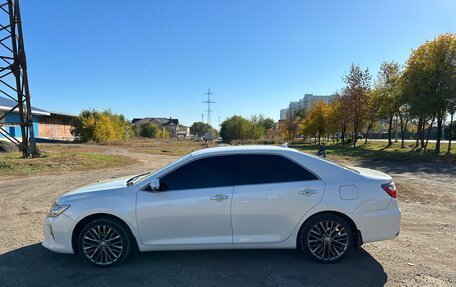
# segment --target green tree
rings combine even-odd
[[[245,138],[247,139],[251,139],[255,140],[264,137],[265,133],[265,129],[263,123],[264,123],[261,118],[261,116],[259,116],[253,115],[249,121],[249,122],[245,131]]]
[[[247,139],[247,132],[250,125],[248,120],[240,116],[235,115],[225,120],[221,125],[220,136],[223,138],[224,142],[230,142],[234,140],[242,140]]]
[[[317,101],[312,107],[305,118],[300,125],[300,130],[302,134],[309,136],[316,136],[317,140],[319,145],[321,141],[321,137],[328,133],[329,127],[329,114],[330,110],[329,105],[322,101]]]
[[[212,131],[212,127],[208,124],[203,122],[194,122],[190,128],[190,133],[199,137],[204,136],[207,132],[211,132]]]
[[[334,135],[338,132],[339,132],[343,129],[342,124],[343,119],[341,114],[341,104],[340,97],[338,93],[336,93],[335,92],[333,101],[328,105],[327,118],[327,125],[328,123],[327,130],[328,134],[333,135]]]
[[[378,108],[378,116],[383,119],[386,119],[388,123],[388,146],[392,145],[392,129],[394,116],[397,116],[398,110],[401,105],[400,101],[401,91],[402,93],[400,82],[401,72],[399,64],[394,62],[383,62],[380,67],[380,71],[378,73],[377,79],[373,94],[375,98],[373,107]]]
[[[329,119],[330,124],[329,126],[332,133],[340,132],[340,136],[341,138],[342,144],[346,144],[347,134],[350,127],[350,115],[347,111],[349,110],[349,98],[344,96],[337,92],[334,95],[334,99],[331,103],[329,111]]]
[[[109,110],[105,110],[101,112],[93,109],[83,110],[75,120],[75,125],[72,131],[73,135],[83,142],[92,141],[100,143],[106,143],[116,141],[126,140],[130,134],[130,123],[126,120],[124,116],[120,114],[116,114]]]
[[[456,136],[456,130],[455,132],[456,127],[454,125],[454,116],[456,112],[456,91],[450,98],[448,102],[448,112],[450,115],[450,122],[448,130],[448,140],[449,140],[447,152],[448,156],[450,154],[451,150],[452,139]],[[456,85],[456,77],[453,82],[453,85]]]
[[[383,102],[383,98],[380,93],[379,90],[373,89],[375,90],[371,91],[371,95],[368,107],[366,119],[366,129],[365,138],[365,142],[366,144],[369,136],[369,132],[378,124],[380,107]]]
[[[348,113],[353,131],[352,137],[353,141],[353,146],[356,147],[357,137],[358,133],[361,132],[365,122],[369,105],[370,97],[370,85],[371,77],[367,69],[363,71],[358,65],[352,64],[349,72],[343,79],[346,84],[344,91],[344,100],[346,103],[344,112]]]
[[[427,145],[428,136],[434,120],[437,120],[437,140],[435,150],[436,154],[440,152],[440,142],[442,135],[442,124],[446,117],[451,99],[455,93],[456,55],[456,35],[453,33],[448,33],[437,36],[434,40],[425,43],[412,52],[407,62],[404,77],[404,91],[407,95],[407,102],[410,106],[410,113],[418,119],[417,142],[422,148],[426,149]],[[425,137],[425,130],[426,124],[431,121],[427,135]]]
[[[268,117],[264,117],[263,115],[260,115],[258,120],[260,125],[262,126],[266,133],[267,130],[274,129],[276,128],[276,122],[272,119]]]
[[[288,113],[286,119],[285,119],[281,128],[282,137],[287,140],[292,140],[296,137],[296,133],[298,132],[301,119],[300,117],[295,114],[291,113]]]

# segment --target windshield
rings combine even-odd
[[[188,158],[191,157],[191,154],[188,154],[180,158],[168,165],[153,172],[144,173],[139,175],[137,175],[129,179],[126,184],[128,185],[126,186],[132,186],[130,185],[136,184],[145,180],[153,176],[163,170],[171,166],[178,165],[183,161],[184,161]]]

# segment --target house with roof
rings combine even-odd
[[[190,128],[180,124],[178,119],[159,117],[147,117],[145,118],[135,118],[132,120],[132,124],[137,125],[141,125],[147,123],[151,123],[157,126],[158,128],[168,130],[170,137],[179,138],[185,138],[190,136]]]
[[[74,136],[70,133],[74,126],[72,121],[77,117],[73,115],[56,112],[50,112],[33,106],[31,111],[35,136],[38,142],[41,139],[46,140],[50,139],[65,140],[73,140]],[[21,138],[20,120],[18,108],[16,108],[13,112],[9,113],[8,112],[17,105],[17,102],[8,98],[0,97],[0,126],[12,136],[18,139]],[[5,136],[0,133],[0,140],[6,140]]]

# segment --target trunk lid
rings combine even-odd
[[[352,169],[356,171],[362,176],[370,179],[383,181],[387,182],[391,182],[392,181],[392,177],[389,175],[385,173],[375,170],[367,168],[355,167],[349,167]]]

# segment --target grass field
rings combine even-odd
[[[327,153],[327,157],[336,159],[338,158],[351,159],[355,158],[360,159],[383,160],[396,160],[405,161],[409,160],[416,161],[439,161],[456,160],[456,145],[453,147],[451,156],[446,155],[447,148],[447,143],[441,145],[441,154],[434,154],[435,143],[428,143],[428,149],[426,152],[414,149],[415,143],[406,143],[404,149],[400,148],[400,142],[393,142],[392,146],[387,146],[387,142],[369,142],[364,145],[364,141],[355,148],[350,145],[345,145],[328,143],[326,153]],[[316,154],[319,148],[319,144],[311,144],[293,143],[288,146],[310,153]]]
[[[174,139],[134,139],[129,141],[124,144],[120,144],[121,146],[125,146],[134,151],[139,152],[151,154],[160,154],[176,156],[182,156],[197,150],[204,148],[204,143],[200,141],[199,142],[190,140]],[[208,142],[209,147],[214,147],[218,144],[212,142]]]
[[[41,157],[33,159],[22,159],[20,152],[0,153],[0,175],[23,175],[56,173],[116,167],[124,166],[136,162],[133,158],[117,154],[115,155],[104,152],[106,147],[102,145],[90,144],[81,145],[65,144],[43,144],[38,146],[42,153]],[[406,143],[406,148],[401,149],[399,141],[388,147],[385,142],[369,142],[365,144],[360,143],[358,147],[354,149],[351,145],[327,144],[327,158],[333,160],[364,160],[415,161],[425,162],[448,161],[456,161],[456,145],[450,156],[446,155],[447,144],[442,144],[442,153],[438,155],[433,152],[436,143],[429,143],[427,153],[414,149],[414,143]],[[202,142],[173,139],[158,140],[144,139],[137,139],[113,145],[137,153],[155,154],[181,156],[204,147]],[[319,147],[317,144],[301,143],[293,143],[289,146],[315,155]],[[214,143],[209,143],[209,147],[218,146]]]
[[[99,148],[95,147],[83,147],[67,145],[45,145],[40,147],[42,155],[38,158],[26,159],[21,158],[22,153],[18,152],[4,153],[0,153],[0,174],[5,175],[24,175],[54,173],[85,170],[98,169],[110,167],[124,166],[134,162],[132,158],[115,155],[110,155],[98,153]]]

